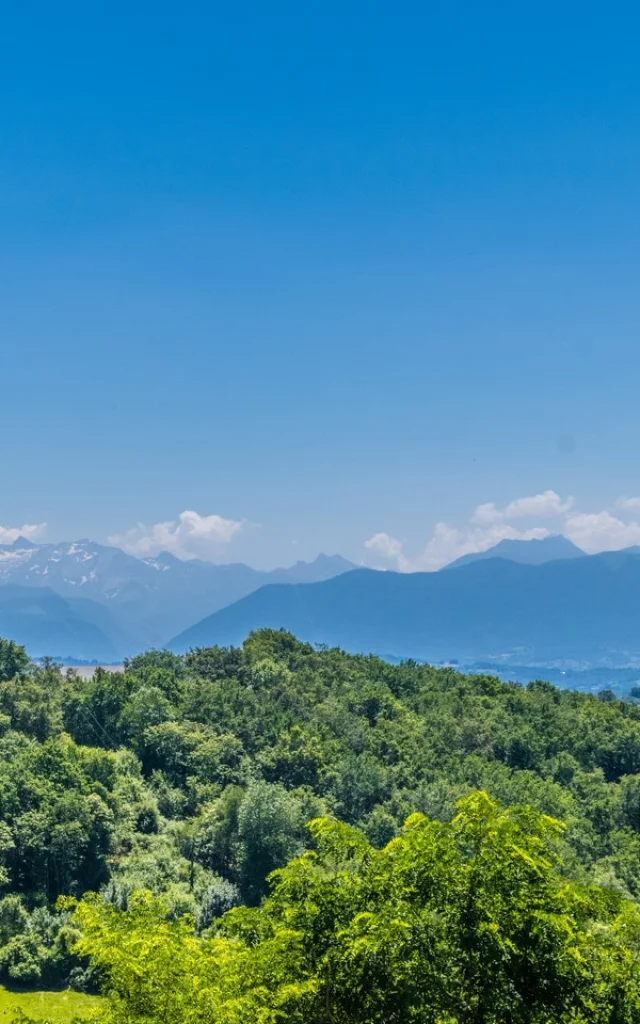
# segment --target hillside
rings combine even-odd
[[[481,560],[450,572],[405,574],[359,570],[320,584],[269,586],[206,619],[175,638],[170,645],[175,652],[212,644],[239,644],[251,630],[263,627],[285,628],[310,641],[343,647],[351,651],[374,651],[382,654],[435,661],[466,658],[488,658],[509,655],[538,660],[581,658],[596,661],[612,654],[640,654],[640,559],[633,555],[614,553],[545,563],[537,567],[500,559]]]

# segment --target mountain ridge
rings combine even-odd
[[[580,657],[601,658],[610,650],[640,655],[640,558],[616,552],[526,566],[506,559],[493,558],[470,563],[451,572],[401,574],[360,569],[321,583],[269,585],[194,625],[172,640],[168,646],[177,653],[198,646],[235,644],[243,640],[251,630],[263,627],[284,628],[305,640],[342,647],[353,652],[382,651],[390,655],[436,661],[469,657],[524,656],[540,659]]]
[[[297,562],[291,567],[266,571],[256,570],[242,563],[215,564],[196,559],[183,561],[168,552],[161,552],[158,556],[139,559],[117,548],[84,539],[55,544],[37,544],[18,537],[11,545],[0,546],[0,586],[14,584],[26,587],[45,586],[66,599],[86,598],[108,609],[113,617],[112,631],[116,626],[129,637],[134,651],[163,644],[172,636],[205,616],[245,596],[266,583],[294,580],[322,580],[353,568],[353,564],[338,555],[320,555],[312,562]]]
[[[567,558],[586,557],[586,553],[562,534],[556,534],[541,538],[532,538],[527,540],[506,538],[484,551],[467,553],[442,567],[444,569],[458,568],[476,561],[494,558],[503,558],[523,564],[542,564]]]

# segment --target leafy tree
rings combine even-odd
[[[632,1024],[640,1009],[640,916],[635,906],[613,893],[568,882],[557,870],[556,842],[563,826],[525,806],[503,811],[483,792],[466,797],[450,825],[413,815],[400,835],[379,852],[357,830],[324,818],[310,825],[317,847],[274,874],[274,891],[261,908],[230,910],[215,935],[198,941],[188,919],[169,922],[164,904],[141,894],[123,915],[95,898],[77,905],[74,916],[83,934],[78,949],[105,972],[113,994],[109,1019],[116,1024],[148,1024],[152,1021],[272,1024],[283,1019],[293,1024],[404,1024],[409,1020],[438,1024]]]
[[[0,637],[0,683],[26,675],[30,667],[30,661],[24,648],[13,641],[4,639]]]
[[[259,781],[249,786],[238,811],[238,873],[240,889],[243,900],[250,904],[256,903],[266,890],[266,879],[274,869],[283,864],[302,848],[304,819],[301,812],[300,803],[281,786]]]

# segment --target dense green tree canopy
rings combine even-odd
[[[523,686],[409,662],[394,666],[374,657],[349,656],[337,650],[317,650],[280,631],[265,630],[251,636],[241,648],[195,650],[183,658],[153,650],[130,661],[122,674],[98,670],[90,681],[51,666],[33,667],[11,647],[14,668],[0,683],[0,899],[19,900],[15,935],[0,930],[0,979],[94,983],[87,962],[69,955],[66,912],[56,911],[56,898],[94,890],[115,910],[126,911],[133,893],[143,890],[162,900],[170,921],[190,913],[201,935],[231,906],[258,906],[268,889],[267,875],[314,846],[305,823],[320,817],[353,826],[373,848],[385,848],[415,812],[444,825],[453,821],[457,800],[484,789],[502,806],[526,805],[567,825],[552,841],[559,874],[582,888],[595,884],[632,901],[640,900],[640,705],[557,689],[542,681]]]

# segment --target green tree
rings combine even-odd
[[[257,903],[266,890],[266,879],[273,870],[282,865],[303,848],[303,819],[299,802],[280,785],[259,781],[249,786],[238,812],[238,880],[243,900],[250,904]]]
[[[0,682],[4,682],[16,678],[23,676],[27,673],[30,667],[30,661],[24,648],[13,641],[5,639],[0,637]]]
[[[483,792],[462,800],[450,825],[415,815],[383,850],[375,850],[358,830],[326,818],[310,824],[317,847],[274,874],[274,892],[260,908],[230,910],[214,935],[198,941],[189,919],[169,922],[165,904],[141,893],[124,915],[94,898],[78,905],[74,915],[83,935],[78,947],[106,974],[113,995],[109,1019],[116,1024],[147,1024],[160,1020],[175,1024],[272,1024],[285,1020],[290,1024],[407,1024],[634,1024],[640,1011],[640,914],[635,906],[612,892],[568,882],[557,870],[556,845],[563,826],[525,806],[502,810]]]

